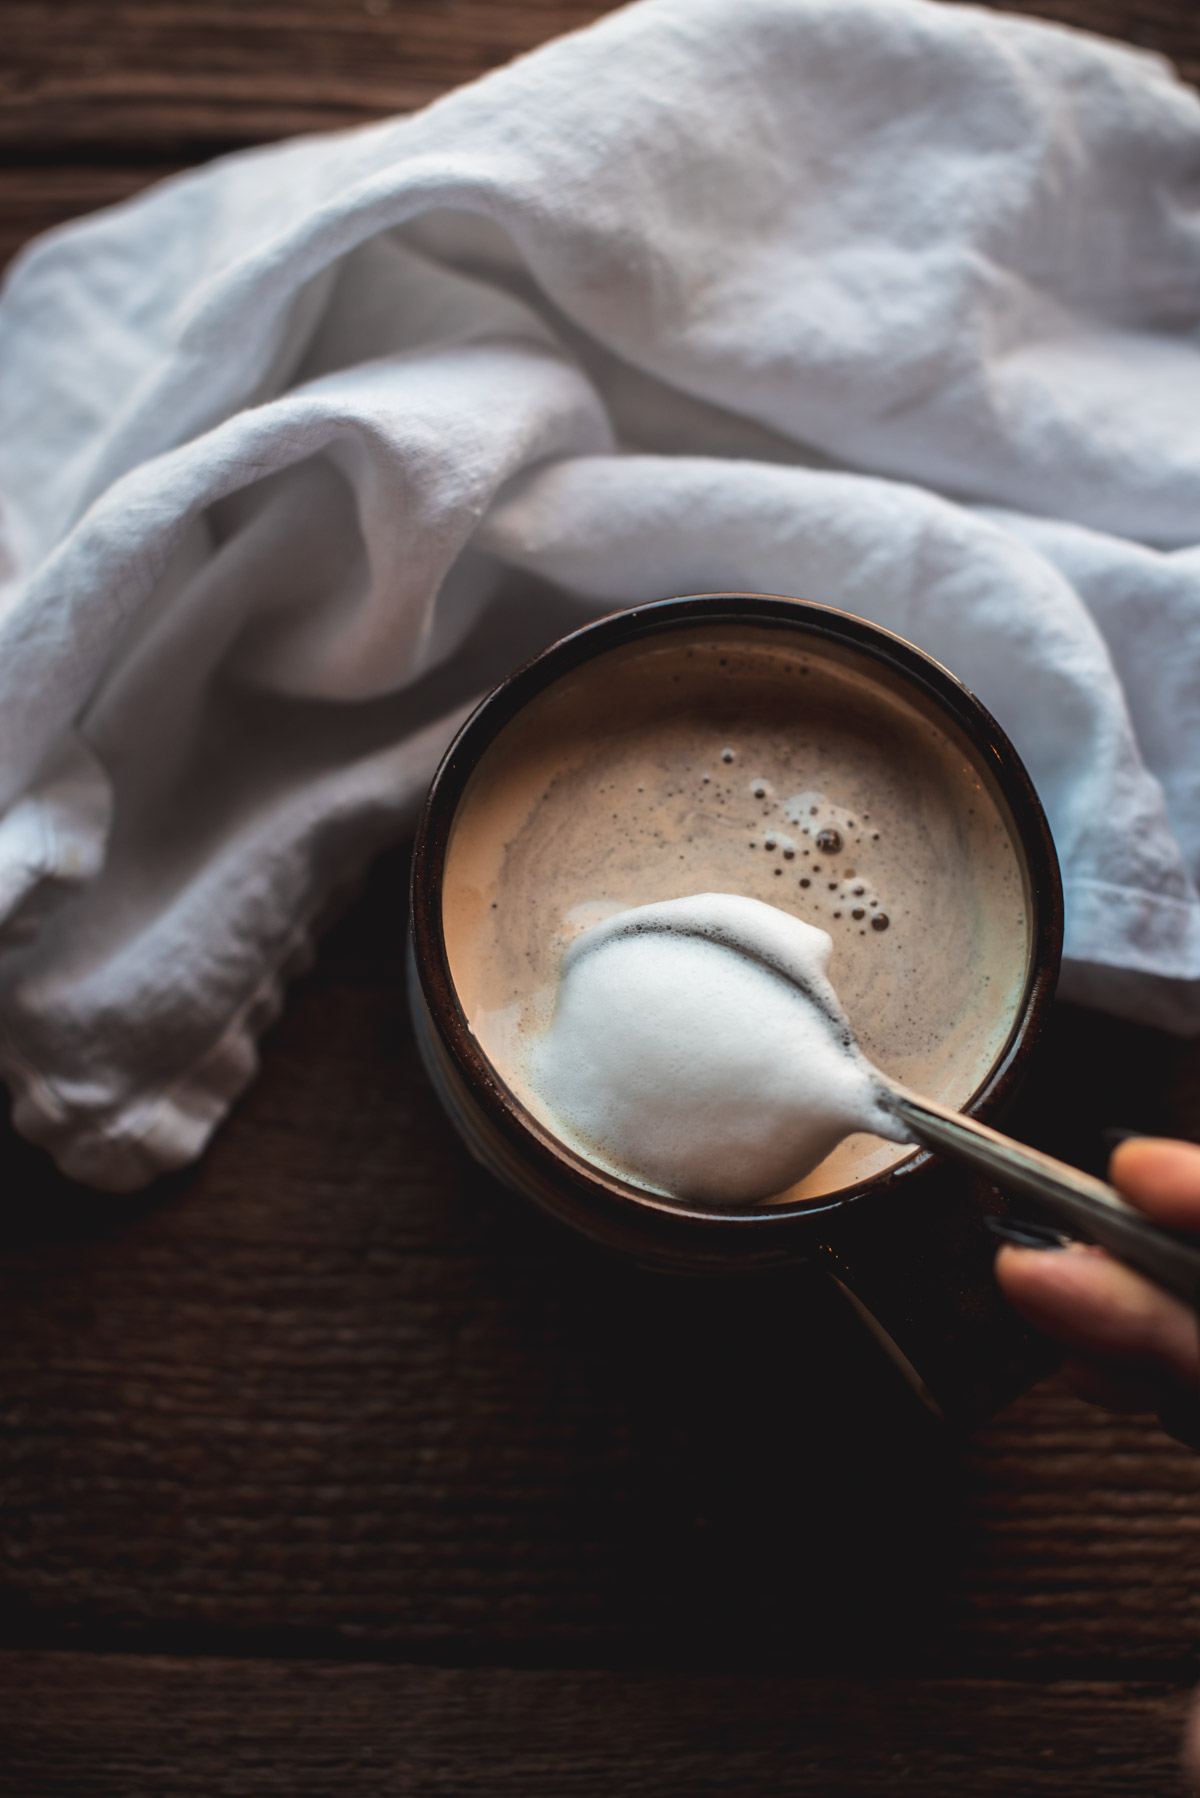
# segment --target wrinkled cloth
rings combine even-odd
[[[410,828],[436,760],[477,696],[525,655],[587,619],[624,604],[695,591],[763,589],[840,605],[912,638],[972,687],[1013,738],[1048,809],[1066,886],[1066,993],[1180,1032],[1200,1028],[1200,104],[1161,60],[1063,28],[922,0],[644,0],[404,119],[231,156],[42,238],[16,263],[0,304],[0,1055],[18,1126],[79,1179],[123,1190],[194,1157],[256,1066],[256,1043],[325,906],[381,845]]]

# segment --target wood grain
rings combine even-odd
[[[519,0],[273,0],[238,6],[226,0],[154,0],[105,6],[87,0],[7,0],[3,18],[8,50],[0,80],[0,148],[44,155],[65,145],[137,144],[143,154],[189,146],[192,159],[214,149],[295,133],[349,125],[417,106],[541,43],[615,9],[614,0]]]
[[[52,1646],[405,1656],[426,1659],[761,1669],[987,1671],[1036,1662],[1049,1671],[1187,1670],[1200,1629],[1199,1462],[1144,1419],[1105,1420],[1053,1384],[1030,1394],[963,1452],[930,1427],[837,1298],[815,1275],[692,1282],[639,1274],[562,1235],[475,1170],[436,1107],[415,1057],[400,984],[404,855],[394,854],[333,937],[267,1047],[262,1075],[201,1168],[137,1202],[80,1193],[11,1140],[0,1223],[0,1365],[6,1370],[3,1577],[9,1639]],[[1176,1050],[1162,1038],[1060,1009],[1035,1089],[1052,1100],[1054,1131],[1031,1109],[1021,1125],[1094,1161],[1117,1083],[1133,1123],[1153,1122]]]
[[[1178,1732],[1200,1637],[1200,1463],[1144,1418],[1103,1418],[1049,1381],[963,1446],[930,1428],[827,1285],[799,1275],[744,1282],[669,1282],[614,1265],[561,1236],[481,1175],[455,1142],[416,1066],[402,995],[403,852],[385,859],[265,1047],[263,1075],[202,1167],[130,1202],[81,1192],[10,1135],[0,1134],[0,1640],[0,1791],[18,1798],[434,1793],[557,1798],[807,1794],[1172,1794]],[[47,225],[125,197],[162,172],[226,149],[412,107],[607,9],[591,0],[225,0],[5,0],[0,88],[0,258]],[[1014,1129],[1084,1165],[1099,1166],[1103,1123],[1200,1135],[1200,1049],[1062,1007]],[[1022,0],[1015,7],[1158,49],[1200,78],[1200,11],[1186,0]]]
[[[0,65],[0,269],[29,238],[57,223],[127,196],[165,173],[223,152],[299,132],[351,126],[426,103],[551,38],[616,10],[612,0],[270,0],[237,7],[224,0],[153,0],[102,6],[94,0],[7,0],[3,10],[5,55]],[[1200,82],[1200,10],[1177,0],[1018,0],[1007,9],[1091,29],[1173,57],[1184,79]]]
[[[219,150],[297,132],[347,126],[420,105],[562,32],[579,27],[616,8],[593,0],[260,0],[239,7],[228,0],[134,0],[102,5],[96,0],[5,0],[5,55],[0,71],[0,153],[15,159],[81,160],[80,150],[119,160],[133,145],[142,160],[193,161]],[[1173,56],[1188,79],[1200,76],[1200,12],[1182,0],[1021,0],[1011,9],[1093,29]]]
[[[295,1798],[454,1794],[456,1798],[802,1798],[855,1798],[900,1792],[928,1798],[1173,1797],[1180,1789],[1176,1755],[1187,1697],[1175,1686],[1107,1682],[844,1681],[445,1669],[12,1654],[0,1656],[0,1674],[13,1717],[0,1791],[26,1798],[219,1798],[276,1793]]]

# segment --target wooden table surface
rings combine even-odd
[[[964,1445],[928,1427],[828,1288],[799,1274],[717,1285],[644,1276],[568,1240],[477,1171],[439,1113],[416,1061],[403,1001],[404,846],[397,847],[333,935],[266,1046],[262,1075],[200,1168],[129,1201],[74,1188],[13,1136],[4,1136],[0,1227],[3,1470],[0,1790],[26,1798],[438,1793],[520,1798],[664,1795],[1169,1793],[1200,1632],[1200,1462],[1144,1418],[1108,1419],[1049,1380]],[[0,12],[0,255],[45,226],[131,192],[164,172],[232,147],[408,108],[607,8],[588,0],[5,0]],[[1200,1050],[1060,1006],[1018,1123],[1039,1143],[1098,1168],[1100,1127],[1112,1122],[1200,1137]],[[1163,50],[1200,78],[1200,11],[1191,0],[1040,0],[1021,7]]]

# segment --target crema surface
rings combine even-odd
[[[443,924],[451,973],[470,1028],[508,1088],[549,1127],[555,1125],[528,1081],[530,1048],[551,1022],[563,954],[582,930],[619,910],[703,892],[740,894],[767,902],[828,932],[833,942],[830,976],[864,1053],[883,1073],[958,1108],[968,1101],[1003,1048],[1017,1014],[1029,959],[1029,926],[1024,879],[1006,810],[964,738],[921,697],[867,656],[774,628],[734,625],[675,632],[615,649],[560,679],[499,734],[474,772],[455,818],[443,878]],[[863,1133],[849,1137],[784,1198],[810,1198],[851,1185],[905,1158],[912,1150]]]

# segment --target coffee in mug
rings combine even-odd
[[[862,1134],[847,1139],[797,1185],[736,1211],[698,1208],[646,1187],[591,1146],[571,1142],[530,1081],[529,1050],[551,1019],[563,953],[577,934],[608,915],[659,900],[712,891],[760,899],[828,931],[833,943],[830,976],[868,1060],[902,1083],[983,1118],[995,1116],[1031,1052],[1057,971],[1062,907],[1054,852],[1041,808],[1014,750],[985,711],[948,672],[903,640],[836,609],[761,596],[713,595],[637,608],[584,628],[517,672],[469,720],[435,778],[413,858],[412,1001],[419,1045],[439,1093],[472,1151],[501,1179],[595,1239],[654,1266],[711,1272],[821,1258],[851,1294],[909,1375],[947,1415],[982,1415],[1026,1382],[1043,1357],[992,1290],[985,1212],[1004,1209],[998,1194],[916,1149]]]
[[[762,900],[829,932],[834,944],[829,973],[867,1059],[907,1085],[957,1108],[968,1102],[1005,1043],[1019,1009],[1031,944],[1023,875],[1007,818],[952,723],[850,650],[806,645],[759,628],[724,625],[621,646],[575,670],[534,699],[497,737],[462,797],[449,842],[442,883],[444,932],[451,973],[472,1034],[509,1089],[549,1130],[562,1130],[529,1078],[529,1048],[550,1023],[563,953],[581,930],[620,910],[697,893],[730,893]],[[912,1148],[854,1135],[779,1200],[803,1200],[855,1186],[912,1155]]]

